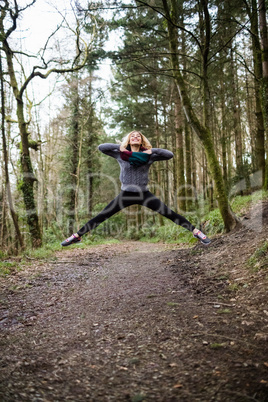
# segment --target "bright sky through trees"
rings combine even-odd
[[[27,58],[22,55],[20,61],[23,65],[27,77],[33,66],[42,64],[40,57],[45,46],[47,46],[46,55],[46,60],[56,56],[62,55],[62,59],[70,54],[75,54],[75,42],[72,30],[76,28],[76,9],[73,1],[56,0],[58,1],[37,0],[36,3],[24,11],[22,17],[19,21],[17,30],[12,35],[12,40],[16,49],[20,50],[30,56],[32,56]],[[64,76],[52,74],[45,81],[38,77],[31,81],[31,87],[32,95],[29,91],[29,96],[33,98],[34,102],[38,104],[52,92],[50,99],[43,101],[38,110],[42,119],[46,119],[47,116],[54,117],[62,103],[61,100],[61,88],[65,81]],[[98,86],[106,87],[111,77],[110,64],[109,60],[105,60],[96,75],[102,79]],[[113,33],[105,48],[113,49],[118,43],[117,34]],[[81,36],[89,43],[91,39],[90,36],[82,32]],[[80,0],[80,5],[86,7],[87,1]],[[48,43],[47,42],[50,35],[51,37]],[[25,5],[30,3],[25,1]],[[24,5],[20,3],[20,7]]]

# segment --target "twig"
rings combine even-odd
[[[33,260],[38,260],[38,258],[33,258],[26,255],[24,255],[26,259]]]
[[[236,305],[234,304],[229,304],[220,302],[216,301],[218,302],[208,302],[206,303],[211,304],[216,305],[216,304],[229,307],[233,307]]]

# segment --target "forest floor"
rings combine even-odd
[[[83,249],[76,245],[58,252],[54,261],[46,262],[34,261],[23,270],[1,279],[0,314],[0,401],[41,401],[45,402],[66,401],[117,401],[191,402],[200,401],[268,401],[268,278],[267,255],[255,270],[248,267],[247,260],[268,237],[268,203],[260,202],[245,218],[240,228],[228,234],[215,236],[210,246],[197,245],[186,249],[174,244],[153,244],[131,241],[116,244],[93,246]]]

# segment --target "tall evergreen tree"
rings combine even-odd
[[[178,50],[178,34],[171,16],[172,12],[166,0],[162,0],[168,25],[169,38],[170,44],[171,60],[175,82],[176,82],[181,100],[185,109],[186,116],[193,127],[196,133],[199,137],[204,147],[213,179],[214,179],[218,195],[219,207],[227,232],[236,226],[237,221],[232,212],[229,204],[221,170],[216,154],[212,138],[211,131],[208,124],[209,118],[208,112],[207,73],[206,71],[209,47],[210,43],[210,25],[208,11],[205,2],[203,2],[206,28],[205,32],[206,38],[204,44],[200,46],[202,57],[204,80],[204,100],[203,98],[205,123],[203,126],[194,110],[189,97],[186,92],[185,81],[181,73],[177,54]],[[172,9],[176,8],[176,0],[172,0]]]

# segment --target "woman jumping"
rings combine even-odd
[[[147,186],[148,180],[149,169],[153,162],[172,159],[173,153],[165,149],[153,148],[148,140],[143,134],[138,131],[133,131],[125,137],[120,145],[111,143],[107,143],[99,145],[99,150],[105,154],[114,158],[118,161],[121,170],[120,175],[121,187],[121,191],[118,196],[105,207],[97,216],[90,220],[79,230],[61,243],[62,246],[67,246],[81,241],[81,236],[95,228],[100,224],[116,213],[129,206],[136,204],[145,206],[150,209],[157,212],[193,233],[193,236],[200,240],[205,245],[209,244],[211,240],[199,230],[194,227],[186,218],[176,213],[168,207],[159,199],[149,191]]]

